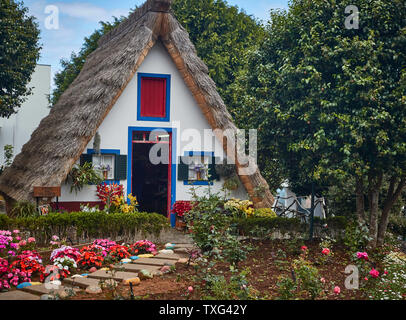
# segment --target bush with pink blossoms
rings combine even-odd
[[[18,242],[15,238],[13,233],[9,231],[5,230],[0,230],[0,256],[5,257],[10,256],[8,255],[15,256],[19,248],[19,246]]]
[[[6,259],[0,258],[0,291],[4,289],[8,289],[10,288],[8,274],[9,276],[10,272],[8,261]]]
[[[22,270],[18,268],[13,268],[13,265],[9,265],[8,261],[6,259],[0,258],[0,291],[6,289],[6,290],[11,288],[11,286],[16,286],[21,283],[26,282],[31,282],[31,272]]]
[[[75,248],[68,246],[63,246],[59,248],[52,251],[50,258],[51,261],[53,261],[57,258],[69,257],[77,262],[79,259],[81,255],[79,250]]]
[[[130,246],[129,251],[130,253],[135,255],[140,254],[148,254],[153,253],[157,251],[156,246],[154,243],[148,240],[140,240]]]
[[[21,250],[34,250],[36,247],[36,238],[30,237],[25,240],[21,238],[19,230],[13,230],[12,232],[7,230],[0,230],[0,257],[14,256],[18,255]]]
[[[368,273],[370,274],[372,278],[378,278],[380,273],[376,269],[372,268],[372,270]]]
[[[96,245],[103,247],[107,251],[109,251],[111,247],[116,246],[117,244],[116,242],[109,239],[98,239],[94,240],[93,244]]]
[[[364,259],[366,262],[369,258],[367,252],[357,252],[357,258],[360,259]]]

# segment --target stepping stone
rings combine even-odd
[[[3,300],[40,300],[40,297],[37,295],[32,294],[25,292],[21,290],[14,290],[16,291],[12,291],[1,293],[0,294],[0,301]]]
[[[99,279],[90,278],[86,277],[88,278],[67,278],[63,280],[64,284],[66,284],[72,286],[79,287],[85,289],[90,286],[99,286]]]
[[[89,274],[89,278],[93,278],[101,280],[112,279],[116,280],[117,281],[121,281],[135,278],[139,275],[137,273],[118,271],[113,274],[111,271],[105,272],[107,271],[105,271],[100,270],[96,272],[90,275]]]
[[[63,290],[67,288],[63,286],[59,286],[57,289],[55,285],[52,289],[52,286],[47,288],[44,283],[40,285],[32,286],[23,288],[21,291],[23,291],[41,296],[41,295],[48,294],[54,294],[61,290]]]
[[[188,249],[189,251],[189,249],[183,247],[181,248],[175,248],[174,251],[177,255],[178,254],[189,255]]]
[[[149,271],[153,274],[159,274],[161,266],[142,265],[142,264],[135,263],[135,264],[116,265],[115,268],[118,269],[122,269],[122,268],[127,272],[138,272],[144,269]]]
[[[136,261],[136,264],[145,265],[159,266],[170,265],[174,265],[176,262],[176,260],[162,259],[141,258]]]
[[[174,260],[176,261],[180,259],[181,257],[177,254],[168,254],[160,253],[153,258],[158,259]]]

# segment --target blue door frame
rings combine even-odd
[[[132,169],[133,147],[133,133],[136,131],[146,131],[148,132],[156,130],[162,130],[172,134],[172,139],[171,144],[172,148],[171,163],[171,200],[171,205],[170,207],[172,211],[173,206],[176,201],[176,186],[177,178],[176,180],[177,146],[176,144],[177,140],[177,132],[176,128],[145,127],[128,127],[128,138],[127,177],[127,197],[132,191]],[[174,228],[176,224],[176,215],[170,212],[170,222],[172,227]]]

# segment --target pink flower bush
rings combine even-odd
[[[20,283],[25,282],[31,282],[31,273],[27,272],[23,272],[19,269],[11,269],[11,266],[9,265],[7,260],[5,259],[0,258],[0,290],[6,289],[10,289],[11,286],[16,286]]]
[[[5,289],[9,289],[10,287],[9,282],[8,278],[9,279],[8,275],[10,274],[10,270],[9,268],[8,261],[4,259],[0,258],[0,290]]]
[[[51,261],[53,262],[56,258],[67,257],[71,258],[72,259],[76,262],[78,261],[81,255],[79,250],[75,248],[73,248],[69,246],[63,246],[59,248],[52,251],[50,258]]]
[[[130,253],[135,255],[140,254],[146,254],[153,253],[157,251],[156,246],[155,244],[148,240],[140,240],[130,246],[129,251]]]
[[[368,260],[368,256],[367,252],[358,252],[357,254],[357,258],[360,259]]]
[[[30,237],[27,239],[28,243],[32,243],[36,242],[36,239],[34,237]]]
[[[109,240],[111,239],[97,239],[92,243],[95,245],[97,245],[102,247],[106,250],[104,251],[109,251],[111,247],[115,246],[118,244],[114,241]]]
[[[326,248],[325,247],[322,251],[322,254],[327,255],[329,255],[331,253],[330,249]]]
[[[373,267],[372,269],[369,273],[372,277],[373,278],[378,278],[379,276],[379,271],[375,270]]]

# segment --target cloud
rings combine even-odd
[[[122,15],[128,15],[129,10],[121,9],[117,9],[109,11],[104,8],[88,3],[79,2],[71,3],[66,3],[58,2],[53,4],[59,8],[59,12],[62,16],[64,15],[68,16],[72,18],[83,19],[88,21],[95,22],[111,20],[113,16],[119,17]]]

